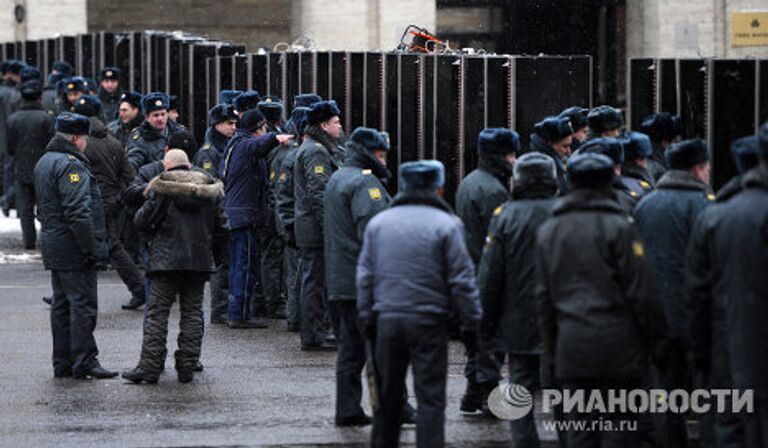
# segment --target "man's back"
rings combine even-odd
[[[33,171],[36,163],[45,151],[45,147],[54,135],[55,118],[45,111],[39,103],[24,103],[22,107],[10,116],[6,124],[8,148],[8,153],[15,157],[16,171],[16,181],[24,183],[33,183]]]

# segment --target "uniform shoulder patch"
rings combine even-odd
[[[637,197],[638,195],[638,193],[634,191],[629,191],[629,195],[632,197]]]
[[[209,144],[205,144],[203,147],[203,149],[210,149],[211,145]]]
[[[320,175],[324,174],[325,171],[324,166],[320,165],[316,165],[314,168],[314,172],[316,175]]]
[[[639,183],[641,187],[645,188],[649,188],[650,186],[650,184],[646,181],[642,180],[639,180]]]
[[[634,241],[632,244],[632,248],[633,252],[636,257],[640,258],[644,257],[644,247],[642,243],[638,241]]]
[[[371,200],[378,201],[382,199],[382,195],[381,190],[377,187],[373,187],[375,188],[369,188],[368,191]]]
[[[503,206],[498,206],[493,212],[493,216],[498,216],[502,213],[503,209]]]
[[[78,159],[76,157],[72,155],[68,155],[68,160],[74,160]]]
[[[132,138],[134,139],[132,140],[137,140],[139,139],[139,135],[138,134],[134,134]]]
[[[368,169],[364,169],[360,172],[364,175],[370,175],[372,174],[372,170]]]
[[[273,171],[271,171],[270,174],[270,181],[273,181],[275,179],[276,175],[277,174]]]
[[[708,194],[707,195],[707,199],[710,201],[715,201],[717,196],[711,193],[710,193]]]
[[[627,215],[627,221],[631,224],[632,224],[636,221],[635,220],[631,215]]]
[[[203,169],[209,171],[207,170],[211,170],[212,166],[212,162],[208,161],[207,161],[203,163]]]
[[[285,171],[281,171],[278,178],[278,182],[285,182],[287,178],[287,174]]]
[[[69,180],[71,184],[76,184],[80,182],[80,177],[79,173],[69,173]]]

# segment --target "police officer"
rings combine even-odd
[[[98,96],[101,103],[101,111],[99,115],[100,121],[105,124],[110,123],[117,118],[120,103],[123,92],[120,86],[120,78],[121,70],[116,67],[104,67],[99,74],[99,79]]]
[[[557,169],[558,185],[561,194],[566,192],[568,188],[566,173],[566,161],[572,152],[573,136],[573,129],[568,118],[560,117],[547,117],[540,122],[534,125],[534,131],[530,137],[530,146],[532,151],[540,152],[551,157]]]
[[[652,153],[652,148],[650,139],[647,135],[637,132],[629,132],[623,137],[624,157],[624,162],[622,165],[622,180],[628,188],[636,193],[640,199],[655,189],[655,182],[648,169],[648,159]]]
[[[42,102],[44,109],[58,113],[61,109],[61,91],[59,90],[60,82],[64,79],[70,77],[74,74],[74,69],[67,61],[57,61],[52,65],[52,69],[47,78],[47,84],[44,89],[42,97]]]
[[[758,137],[754,135],[750,135],[733,141],[730,148],[733,161],[738,173],[716,192],[717,202],[722,202],[726,201],[740,192],[743,188],[743,178],[745,174],[759,164],[758,153],[758,146],[759,144]]]
[[[226,89],[220,91],[219,96],[219,104],[228,105],[233,105],[236,98],[243,93],[243,91],[237,90],[230,90]]]
[[[339,321],[338,355],[336,362],[336,413],[335,422],[337,426],[369,425],[370,419],[363,411],[360,405],[362,392],[361,373],[366,360],[365,339],[358,326],[355,283],[356,266],[365,227],[372,217],[386,208],[391,200],[384,186],[389,176],[386,166],[386,158],[389,147],[388,135],[373,129],[361,127],[354,131],[348,143],[343,166],[331,176],[325,191],[324,206],[324,237],[326,276],[329,304],[335,308]]]
[[[285,282],[287,291],[286,296],[286,327],[288,331],[299,332],[299,301],[301,281],[299,263],[299,255],[294,228],[295,220],[294,177],[294,165],[299,148],[306,136],[305,131],[308,121],[307,114],[310,108],[302,107],[297,107],[291,115],[295,130],[295,138],[285,145],[281,145],[273,161],[273,170],[276,174],[274,182],[274,188],[277,229],[279,234],[285,243]]]
[[[2,68],[2,74],[3,82],[0,86],[0,153],[3,157],[2,169],[3,183],[3,214],[8,217],[11,208],[15,208],[14,175],[14,162],[13,157],[7,154],[7,144],[6,127],[8,117],[13,113],[15,105],[19,103],[20,95],[18,87],[20,80],[20,72],[26,66],[20,61],[11,60],[3,63]]]
[[[247,91],[243,92],[233,99],[232,103],[235,107],[236,112],[240,117],[249,110],[254,109],[258,107],[258,103],[261,101],[261,97],[259,93],[255,91]]]
[[[42,93],[42,84],[35,79],[22,84],[21,89],[22,103],[18,111],[14,112],[8,119],[6,128],[7,132],[8,154],[15,159],[16,203],[19,216],[21,220],[22,235],[25,249],[30,250],[36,248],[35,207],[35,196],[33,172],[36,164],[45,151],[46,146],[55,133],[55,118],[44,110],[40,101]]]
[[[482,130],[478,137],[478,168],[469,173],[459,186],[456,196],[456,211],[466,227],[467,248],[476,267],[479,264],[485,238],[494,210],[509,199],[510,186],[516,154],[520,148],[519,135],[513,131],[501,128],[491,128]],[[499,378],[499,365],[504,359],[498,360],[495,353],[489,353],[479,349],[476,334],[464,334],[467,351],[467,362],[465,368],[467,383],[466,391],[462,399],[460,408],[461,412],[472,413],[482,410],[488,395],[497,386]]]
[[[309,108],[313,104],[322,101],[322,99],[319,95],[312,93],[304,93],[295,96],[293,105],[294,111],[299,108]],[[292,115],[287,122],[285,126],[286,132],[294,134],[297,132],[292,112]]]
[[[168,115],[170,120],[176,123],[179,123],[180,113],[180,105],[178,96],[174,95],[169,95],[169,102]]]
[[[238,118],[234,106],[221,104],[214,107],[209,111],[209,127],[206,131],[204,144],[197,153],[194,160],[194,165],[202,169],[215,178],[219,178],[218,168],[221,160],[221,155],[226,147],[228,141],[234,134],[237,127]]]
[[[603,137],[607,137],[618,138],[621,133],[621,129],[623,125],[623,119],[620,111],[610,106],[603,105],[594,108],[588,114],[587,119],[589,128],[588,135],[588,139]]]
[[[481,315],[473,263],[466,249],[462,224],[441,196],[444,183],[444,167],[439,161],[405,162],[398,171],[402,192],[393,200],[391,208],[376,215],[365,229],[363,244],[357,267],[357,290],[359,319],[367,337],[375,339],[375,360],[378,370],[378,388],[379,406],[374,415],[372,447],[398,447],[403,407],[406,375],[409,364],[412,368],[417,402],[417,447],[444,446],[445,402],[448,339],[447,332],[448,315],[455,310],[460,314],[466,327],[476,328]]]
[[[164,93],[156,92],[146,95],[142,100],[142,107],[145,118],[144,122],[130,134],[129,141],[128,159],[137,170],[146,164],[163,159],[169,136],[184,128],[178,124],[168,119],[169,96]]]
[[[768,261],[768,240],[764,234],[768,220],[768,126],[764,125],[760,128],[758,153],[759,165],[746,173],[743,179],[743,190],[726,201],[706,209],[695,225],[686,265],[686,311],[696,367],[710,374],[708,387],[744,390],[752,390],[754,394],[754,410],[738,415],[718,416],[715,434],[718,446],[743,440],[743,445],[750,448],[765,447],[768,439],[768,384],[765,373],[768,369],[764,349],[768,339],[764,322],[767,292],[764,267]],[[743,421],[744,433],[741,437],[739,419]]]
[[[686,251],[694,223],[700,214],[715,198],[708,184],[710,177],[709,151],[702,140],[688,140],[672,146],[666,153],[669,169],[659,180],[656,191],[644,198],[637,206],[634,214],[640,234],[643,240],[647,257],[655,275],[655,283],[659,285],[661,300],[669,327],[669,343],[667,355],[660,366],[662,386],[667,390],[680,388],[687,389],[690,370],[687,365],[687,356],[689,352],[688,335],[683,308],[683,292]],[[682,414],[667,413],[662,431],[664,446],[685,446],[687,442],[686,420]]]
[[[223,189],[221,182],[202,172],[192,170],[186,152],[172,148],[165,154],[164,163],[165,171],[151,181],[147,188],[148,199],[137,213],[135,219],[136,226],[150,238],[147,272],[151,279],[150,294],[146,313],[140,362],[135,369],[123,373],[122,377],[135,383],[156,383],[165,365],[167,328],[170,310],[178,294],[180,309],[180,331],[177,350],[174,357],[179,382],[186,383],[192,381],[200,351],[203,330],[202,309],[205,282],[210,273],[214,271],[213,246],[215,238],[224,234],[225,217],[221,208]]]
[[[335,350],[334,346],[327,341],[327,335],[323,323],[323,310],[327,308],[323,246],[324,242],[323,229],[324,197],[325,187],[331,176],[341,165],[344,149],[337,144],[342,128],[339,117],[340,112],[334,101],[322,101],[312,105],[308,114],[308,125],[305,131],[307,135],[298,152],[294,168],[295,226],[296,243],[301,252],[302,273],[300,307],[301,331],[301,350]]]
[[[122,192],[136,175],[134,168],[127,160],[127,156],[120,142],[110,135],[102,122],[98,119],[101,103],[97,96],[82,95],[74,106],[74,112],[90,118],[90,132],[85,154],[90,162],[93,175],[99,185],[104,205],[110,262],[132,295],[130,301],[144,303],[144,289],[143,278],[138,268],[126,251],[120,239],[118,224],[122,209]]]
[[[267,181],[268,171],[264,160],[268,153],[279,144],[287,142],[292,136],[266,132],[266,119],[257,108],[243,114],[235,134],[229,142],[222,157],[219,170],[225,186],[224,205],[229,221],[230,261],[229,286],[228,327],[237,329],[266,328],[268,323],[258,319],[252,319],[251,302],[253,283],[261,258],[261,231],[264,225],[265,215],[264,203],[267,190]]]
[[[559,116],[561,118],[567,118],[569,121],[573,130],[573,136],[571,149],[573,153],[586,141],[588,133],[588,118],[589,110],[578,106],[572,106],[562,111]]]
[[[62,104],[62,111],[70,111],[80,97],[88,92],[85,78],[78,76],[74,76],[64,80],[63,83],[66,101],[66,102]]]
[[[673,144],[678,141],[682,132],[681,120],[679,116],[666,112],[653,114],[645,118],[640,124],[639,131],[649,136],[652,142],[653,152],[649,159],[648,169],[655,182],[669,169],[665,155],[667,149]]]
[[[143,96],[135,92],[124,92],[119,99],[118,112],[118,118],[108,124],[108,128],[111,134],[119,141],[120,141],[127,150],[129,143],[131,133],[143,123],[144,117],[141,113],[141,107]]]
[[[93,334],[96,325],[97,305],[97,278],[96,267],[107,260],[106,230],[100,192],[90,170],[88,160],[84,155],[90,124],[85,116],[63,112],[57,119],[55,136],[50,142],[34,170],[34,182],[40,220],[42,224],[41,245],[44,267],[52,272],[53,302],[51,308],[51,322],[53,338],[53,364],[55,377],[94,378],[111,378],[118,374],[102,368],[97,358],[98,352]]]
[[[573,190],[554,206],[552,217],[541,226],[537,236],[536,253],[538,312],[542,341],[548,357],[553,360],[555,378],[564,389],[584,391],[585,396],[609,389],[633,389],[639,387],[647,369],[647,360],[651,351],[662,340],[664,320],[650,268],[645,261],[643,245],[626,212],[619,204],[610,188],[615,176],[614,161],[602,154],[583,153],[570,158],[568,171]],[[637,446],[636,433],[623,431],[607,432],[572,429],[567,434],[567,447],[606,446]],[[609,421],[619,429],[617,420],[632,421],[633,415],[582,413],[575,410],[568,415],[569,420],[584,421],[586,425],[594,425],[595,420]]]
[[[615,176],[611,185],[618,201],[629,215],[632,213],[640,197],[640,195],[628,187],[624,182],[621,169],[622,164],[624,161],[624,151],[622,141],[611,137],[599,137],[587,141],[579,150],[580,154],[589,152],[603,154],[610,158],[614,163],[614,172]]]
[[[478,283],[483,311],[483,318],[480,326],[481,346],[492,347],[498,341],[498,348],[507,354],[509,361],[509,382],[520,385],[533,392],[549,385],[539,374],[543,366],[541,359],[541,342],[537,325],[535,283],[531,281],[535,276],[535,246],[537,229],[550,217],[558,187],[554,162],[549,157],[537,152],[530,152],[518,159],[514,168],[512,200],[500,206],[494,211],[479,268]],[[532,412],[525,417],[511,422],[514,445],[520,448],[539,447],[539,439]]]
[[[267,120],[268,125],[268,130],[271,132],[285,133],[283,123],[283,118],[282,118],[284,107],[279,97],[274,96],[270,96],[262,99],[257,105],[257,106],[264,115]]]

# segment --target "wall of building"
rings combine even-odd
[[[86,6],[86,0],[0,0],[0,42],[20,40],[34,40],[59,35],[83,33],[87,31]],[[25,18],[21,24],[17,24],[13,14],[16,4],[22,4],[26,12]]]
[[[734,58],[751,57],[768,57],[768,46],[760,47],[744,47],[734,48],[731,44],[731,13],[737,11],[768,11],[768,3],[763,0],[687,0],[683,2],[664,0],[627,0],[627,53],[629,57],[695,58],[702,57]]]

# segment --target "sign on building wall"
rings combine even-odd
[[[733,12],[731,19],[731,47],[768,46],[768,11],[747,11],[745,12]]]

